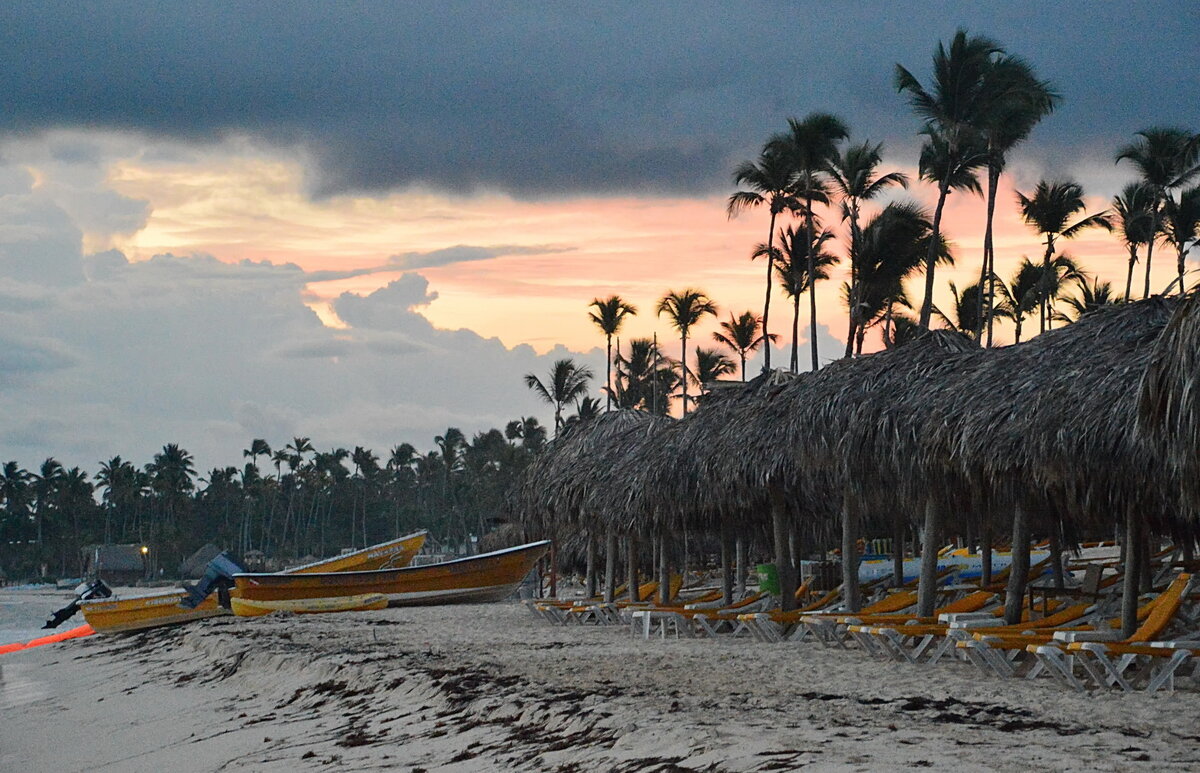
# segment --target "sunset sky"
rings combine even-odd
[[[585,316],[588,300],[616,293],[641,309],[621,337],[657,335],[673,355],[679,343],[652,306],[667,289],[701,288],[727,313],[761,309],[764,267],[749,254],[767,236],[765,211],[726,218],[732,170],[792,117],[819,110],[839,114],[856,140],[884,141],[888,167],[915,175],[919,125],[890,81],[897,62],[926,79],[933,47],[960,26],[994,37],[1052,81],[1065,99],[1013,156],[997,209],[998,267],[1008,277],[1021,256],[1040,256],[1039,239],[1017,217],[1013,189],[1029,191],[1040,178],[1076,178],[1098,212],[1133,174],[1112,156],[1137,130],[1163,124],[1200,130],[1200,90],[1191,61],[1200,39],[1200,20],[1169,3],[1095,4],[901,2],[852,8],[827,3],[291,4],[15,4],[0,11],[0,304],[0,456],[33,467],[49,454],[89,469],[116,453],[142,464],[167,441],[195,453],[200,468],[237,463],[254,436],[281,445],[295,435],[311,436],[316,447],[367,445],[381,453],[404,440],[424,449],[450,425],[470,434],[533,413],[549,424],[552,413],[524,388],[520,377],[570,355],[603,373],[602,338]],[[958,267],[938,274],[939,300],[978,274],[984,202],[956,193],[948,206],[944,229],[956,248]],[[1095,231],[1063,246],[1092,272],[1123,287],[1125,254],[1114,237]],[[837,357],[846,322],[838,297],[844,266],[818,293],[822,359]],[[1163,289],[1172,277],[1173,255],[1157,252],[1152,286]],[[772,331],[790,330],[786,300],[775,298]],[[895,195],[933,204],[933,189],[919,185]],[[715,321],[698,330],[697,341],[710,340]]]

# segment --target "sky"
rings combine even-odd
[[[0,8],[0,360],[0,458],[33,467],[48,455],[89,470],[116,454],[143,464],[165,443],[180,443],[203,469],[237,463],[256,436],[280,446],[300,434],[320,448],[362,445],[381,453],[404,441],[425,449],[451,425],[471,434],[532,414],[549,424],[553,413],[523,386],[524,373],[547,374],[554,360],[569,356],[603,374],[603,339],[587,318],[588,301],[616,293],[640,309],[621,337],[656,335],[674,355],[679,340],[653,307],[665,291],[697,287],[717,301],[721,317],[762,308],[764,268],[750,253],[766,236],[766,213],[725,216],[733,170],[793,117],[832,111],[850,124],[853,140],[884,142],[886,166],[915,175],[919,124],[891,83],[896,62],[926,80],[933,48],[960,27],[993,37],[1055,84],[1064,102],[1012,156],[997,213],[997,265],[1003,276],[1042,248],[1017,215],[1013,194],[1046,179],[1076,178],[1096,212],[1134,175],[1112,157],[1138,130],[1162,124],[1200,130],[1200,81],[1193,76],[1200,18],[1164,1],[1124,6],[1091,2],[695,3],[293,3],[10,3]],[[937,274],[939,302],[978,271],[984,207],[976,197],[954,194],[943,227],[958,252],[957,266]],[[846,322],[839,295],[844,266],[818,292],[817,338],[823,362],[839,356]],[[1123,286],[1125,253],[1113,237],[1092,231],[1066,246],[1094,274]],[[773,297],[772,331],[785,334],[773,362],[786,364],[791,322],[784,297]],[[1174,261],[1159,252],[1151,284],[1166,287]],[[928,185],[894,195],[933,203]],[[695,341],[710,345],[714,319],[693,332]]]

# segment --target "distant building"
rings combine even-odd
[[[140,545],[109,545],[94,545],[83,548],[84,566],[84,577],[97,578],[111,585],[132,585],[146,576],[146,559]]]
[[[197,550],[183,562],[179,565],[179,577],[186,579],[198,579],[204,576],[208,563],[221,553],[220,549],[209,542]]]

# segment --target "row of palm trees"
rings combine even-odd
[[[524,417],[469,439],[455,427],[434,438],[435,449],[423,454],[407,443],[396,445],[384,458],[367,448],[317,450],[306,436],[275,447],[257,438],[243,452],[243,464],[217,467],[199,476],[192,455],[177,444],[168,444],[141,468],[117,455],[101,463],[94,477],[77,467],[68,469],[51,457],[35,471],[24,470],[16,461],[6,462],[0,472],[0,577],[21,578],[49,574],[76,575],[82,570],[82,547],[96,542],[147,544],[151,561],[169,571],[206,541],[243,555],[256,550],[275,563],[311,555],[324,556],[346,547],[360,547],[421,528],[429,529],[432,543],[458,548],[489,529],[508,485],[546,441],[547,431],[536,418]]]
[[[976,305],[966,332],[979,343],[993,344],[995,318],[1014,315],[1013,292],[1006,293],[996,270],[993,232],[996,196],[1008,156],[1062,100],[1050,82],[1040,79],[1031,65],[990,39],[959,30],[948,45],[939,43],[934,53],[931,79],[924,83],[905,67],[896,64],[895,84],[922,123],[923,142],[918,167],[921,179],[937,187],[932,215],[912,204],[893,202],[864,226],[863,205],[896,188],[906,188],[910,181],[902,172],[881,170],[883,145],[871,142],[849,143],[850,130],[839,117],[819,112],[788,121],[787,129],[769,138],[756,159],[737,166],[733,181],[741,188],[729,197],[727,212],[732,217],[752,208],[765,208],[769,212],[767,242],[755,246],[751,257],[767,257],[766,290],[762,318],[764,334],[769,335],[772,286],[778,264],[803,265],[803,271],[784,272],[800,280],[789,291],[798,308],[800,292],[810,291],[838,259],[827,251],[834,234],[823,226],[816,205],[846,224],[850,279],[842,289],[849,316],[845,356],[860,351],[865,330],[882,322],[885,345],[893,340],[897,306],[914,307],[903,293],[904,280],[923,273],[924,289],[915,324],[927,329],[939,315],[933,301],[937,266],[954,263],[941,226],[946,200],[954,190],[984,195],[980,177],[986,172],[986,219],[978,284],[963,291]],[[1156,240],[1174,245],[1177,253],[1177,290],[1185,288],[1185,259],[1200,230],[1200,189],[1186,187],[1200,175],[1200,136],[1180,129],[1156,128],[1137,133],[1138,140],[1116,152],[1115,161],[1132,163],[1141,178],[1114,200],[1113,210],[1084,215],[1083,190],[1074,180],[1041,181],[1030,194],[1017,194],[1023,219],[1046,239],[1038,286],[1040,331],[1050,328],[1055,320],[1049,301],[1059,283],[1074,276],[1065,263],[1055,267],[1059,242],[1094,227],[1118,230],[1130,253],[1125,299],[1131,297],[1132,275],[1140,247],[1145,246],[1146,276],[1143,297],[1150,294],[1150,265]],[[777,229],[779,217],[798,216],[801,226]],[[816,296],[809,292],[810,323],[816,329]],[[819,365],[816,335],[811,338],[813,369]],[[770,368],[771,351],[767,348],[765,367]]]

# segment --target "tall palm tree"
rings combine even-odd
[[[944,326],[973,340],[977,340],[981,330],[979,316],[979,300],[982,290],[978,283],[974,283],[963,288],[961,293],[952,280],[949,284],[954,303],[949,313],[942,311],[938,306],[934,306],[933,315],[941,320]]]
[[[798,334],[800,310],[800,298],[803,293],[813,290],[817,281],[829,278],[829,268],[839,262],[839,258],[823,249],[834,237],[831,231],[823,228],[818,232],[808,227],[797,230],[790,226],[780,234],[780,245],[777,266],[780,283],[785,295],[792,299],[793,309],[792,339],[790,368],[793,373],[798,372]],[[809,266],[815,266],[815,278],[810,282]],[[811,248],[805,243],[810,234],[814,234]],[[816,337],[815,326],[810,328],[810,336]]]
[[[1138,138],[1134,142],[1119,149],[1116,155],[1116,162],[1128,161],[1137,169],[1142,183],[1149,189],[1151,196],[1151,234],[1158,234],[1162,204],[1173,191],[1186,185],[1200,173],[1200,166],[1197,162],[1200,151],[1200,135],[1176,128],[1155,127],[1135,133]],[[1145,280],[1143,298],[1150,295],[1150,273],[1154,242],[1153,237],[1147,245]],[[1178,271],[1181,287],[1183,283],[1183,266]]]
[[[687,340],[690,329],[705,315],[717,315],[717,308],[714,302],[702,291],[690,287],[680,292],[669,291],[660,299],[655,311],[659,316],[666,314],[672,326],[679,332],[681,339],[681,379],[683,414],[687,416],[688,410],[687,358]]]
[[[627,356],[618,352],[616,359],[615,396],[619,408],[640,410],[663,416],[668,415],[670,410],[670,397],[678,386],[679,374],[676,370],[674,361],[659,352],[656,341],[648,338],[640,338],[629,341],[629,352]]]
[[[1181,192],[1177,201],[1172,197],[1167,199],[1163,211],[1163,230],[1177,251],[1177,273],[1180,293],[1187,291],[1183,279],[1185,271],[1185,261],[1191,246],[1200,234],[1200,187],[1195,187]]]
[[[876,172],[882,161],[882,144],[864,143],[848,147],[844,154],[836,150],[829,163],[827,171],[831,179],[831,188],[841,201],[843,220],[849,221],[850,229],[849,237],[850,279],[848,291],[849,329],[844,357],[852,356],[859,320],[858,256],[861,233],[860,220],[862,203],[876,198],[892,186],[908,187],[908,177],[899,171],[880,175]]]
[[[777,335],[761,332],[761,318],[754,315],[752,311],[746,311],[736,318],[730,311],[729,320],[720,322],[721,332],[713,332],[714,340],[728,347],[736,353],[740,361],[741,380],[746,381],[746,356],[753,353],[759,346],[768,341],[772,343],[777,339]]]
[[[626,302],[618,296],[614,295],[602,300],[595,297],[588,307],[595,308],[595,312],[589,312],[589,318],[599,328],[606,338],[606,380],[605,384],[606,402],[606,411],[611,409],[612,403],[612,342],[613,336],[617,335],[626,317],[637,315],[637,308]]]
[[[243,450],[243,456],[250,459],[252,464],[257,468],[257,456],[263,456],[268,458],[272,455],[272,450],[265,439],[256,438],[252,440],[250,448]]]
[[[767,205],[770,213],[768,232],[768,247],[772,246],[777,216],[784,211],[794,211],[798,205],[793,184],[794,172],[787,156],[769,141],[756,161],[743,163],[734,172],[734,184],[750,188],[732,193],[727,206],[727,215],[732,218],[744,210]],[[768,327],[772,282],[774,271],[772,252],[768,252],[765,298],[761,320],[764,336],[768,335]],[[770,370],[770,346],[765,349],[764,369]]]
[[[1043,180],[1037,184],[1032,195],[1028,196],[1018,191],[1016,195],[1023,219],[1040,235],[1045,237],[1045,248],[1043,262],[1044,277],[1048,280],[1056,247],[1056,238],[1072,239],[1087,228],[1098,227],[1111,231],[1112,225],[1108,211],[1079,216],[1070,226],[1067,222],[1086,209],[1082,187],[1076,182],[1069,180],[1050,182]],[[1040,331],[1044,333],[1050,322],[1050,295],[1044,293],[1040,316]]]
[[[51,509],[56,492],[65,474],[65,470],[62,464],[51,456],[42,462],[38,472],[33,479],[33,485],[36,507],[36,539],[39,549],[43,543],[45,520]]]
[[[31,497],[30,482],[34,476],[20,467],[16,461],[7,461],[3,466],[0,476],[0,499],[4,501],[5,522],[0,524],[8,529],[0,528],[0,539],[9,539],[26,540],[29,502]]]
[[[698,387],[698,392],[702,392],[704,385],[718,380],[723,376],[736,372],[737,364],[716,349],[707,349],[697,346],[695,350],[696,366],[688,375]]]
[[[1019,57],[1004,54],[991,70],[989,77],[991,97],[980,117],[978,129],[985,154],[987,170],[986,217],[983,251],[979,283],[984,291],[978,294],[977,322],[980,326],[974,339],[983,343],[983,325],[988,327],[987,346],[992,344],[992,317],[991,306],[994,302],[995,262],[993,238],[994,211],[1000,177],[1005,167],[1008,153],[1028,137],[1035,125],[1053,110],[1061,99],[1048,81],[1038,79],[1031,65]]]
[[[1043,267],[1030,261],[1027,257],[1023,257],[1014,276],[1008,285],[997,283],[997,288],[1005,300],[1002,311],[1000,306],[997,307],[996,316],[1006,316],[1015,322],[1015,343],[1020,343],[1025,318],[1040,306],[1042,300],[1043,276]]]
[[[1126,185],[1112,201],[1114,227],[1129,252],[1127,276],[1124,299],[1129,301],[1132,297],[1132,283],[1134,268],[1138,260],[1138,249],[1141,244],[1148,244],[1151,240],[1152,216],[1151,211],[1153,195],[1151,189],[1141,182],[1134,182]]]
[[[925,293],[918,324],[928,328],[932,312],[935,267],[945,201],[954,184],[969,169],[976,168],[985,161],[985,148],[980,137],[983,119],[996,97],[995,64],[1004,51],[996,42],[986,37],[969,35],[965,30],[958,29],[948,48],[940,41],[933,55],[933,76],[927,89],[909,70],[898,64],[895,68],[895,86],[899,92],[907,92],[910,106],[924,124],[923,132],[930,137],[930,145],[942,156],[937,166],[927,165],[922,153],[922,177],[938,184],[938,196],[932,222],[933,236],[926,259]]]
[[[807,228],[807,244],[814,244],[815,214],[813,210],[813,203],[828,203],[827,186],[827,170],[838,149],[837,144],[848,137],[849,129],[838,117],[823,113],[811,113],[803,119],[789,119],[789,130],[773,138],[772,143],[786,158],[794,170],[793,190],[803,202]],[[815,293],[810,293],[810,309],[812,368],[814,372],[819,368],[818,338],[816,334],[817,310]],[[810,277],[816,275],[815,253],[810,250],[807,271]]]
[[[525,384],[547,403],[554,406],[555,430],[556,437],[563,424],[562,409],[565,404],[576,400],[587,393],[587,381],[593,377],[592,371],[585,366],[578,365],[568,358],[555,361],[550,372],[548,381],[544,384],[535,374],[526,374],[524,378]]]

